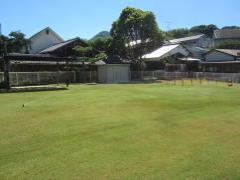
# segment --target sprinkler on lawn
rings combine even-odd
[[[228,86],[231,87],[233,86],[233,81],[231,80],[228,81]]]

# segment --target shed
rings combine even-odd
[[[106,64],[104,65],[98,65],[98,81],[101,83],[118,83],[129,82],[130,80],[130,65],[128,64]]]

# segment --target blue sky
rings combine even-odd
[[[65,39],[74,38],[72,37],[90,38],[102,30],[109,30],[113,21],[117,19],[122,9],[127,6],[131,6],[154,12],[156,16],[158,24],[161,29],[187,27],[202,24],[215,24],[221,27],[227,25],[236,25],[240,26],[240,0],[1,0],[0,21],[2,25],[2,33],[7,34],[11,31],[20,30],[27,35],[27,38],[45,27],[50,26]]]

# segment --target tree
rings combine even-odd
[[[97,38],[90,40],[89,43],[92,47],[100,51],[103,51],[107,53],[108,54],[110,54],[112,50],[111,51],[112,47],[112,38],[110,37],[97,37]]]
[[[210,37],[212,37],[215,29],[216,30],[219,28],[215,25],[211,24],[209,25],[203,25],[195,26],[190,29],[190,33],[191,32],[194,34],[205,34]]]
[[[93,48],[91,46],[85,47],[79,46],[77,46],[73,48],[74,54],[74,55],[82,57],[90,57],[93,53]]]
[[[184,28],[180,28],[178,29],[174,29],[166,32],[166,35],[168,39],[171,39],[182,38],[190,35],[190,33],[189,29]]]
[[[24,34],[19,31],[14,31],[16,32],[11,32],[9,35],[9,39],[7,45],[8,52],[17,53],[27,53],[27,49],[29,42],[29,40],[25,38],[25,34]]]
[[[0,38],[0,56],[2,56],[5,52],[6,54],[7,48],[7,46],[9,39],[7,36],[1,35]]]
[[[152,47],[145,44],[151,44],[155,46],[163,43],[163,34],[158,27],[156,21],[154,14],[151,12],[138,9],[130,7],[126,7],[122,12],[118,20],[113,23],[111,31],[111,35],[113,38],[113,42],[112,46],[114,50],[118,52],[118,54],[127,56],[130,59],[138,61],[141,60],[142,55],[147,51],[148,47]]]
[[[224,41],[217,46],[216,48],[223,49],[239,49],[240,51],[240,40],[226,40]]]
[[[227,29],[232,30],[236,29],[240,29],[240,26],[226,26],[222,28],[223,30]]]

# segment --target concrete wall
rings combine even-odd
[[[233,57],[230,55],[215,51],[213,51],[209,53],[205,56],[205,60],[208,62],[216,62],[229,61],[233,61],[235,60],[234,57]]]
[[[109,64],[105,65],[99,65],[98,68],[98,81],[101,83],[114,83],[129,82],[130,80],[130,65],[122,64]]]
[[[54,32],[48,29],[44,30],[46,31],[43,31],[31,39],[31,43],[30,50],[29,49],[30,54],[36,54],[49,47],[53,46],[55,44],[62,42],[63,40],[57,36],[56,36]]]

